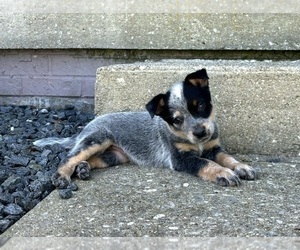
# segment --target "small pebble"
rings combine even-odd
[[[165,217],[165,215],[163,214],[158,214],[154,216],[153,219],[157,220]]]
[[[48,114],[50,112],[46,109],[41,109],[40,112],[42,114]]]
[[[19,215],[23,214],[23,210],[19,205],[12,203],[10,204],[5,207],[4,206],[3,213],[6,215]]]

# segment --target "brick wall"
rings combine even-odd
[[[47,106],[53,104],[58,106],[74,99],[78,99],[89,104],[93,105],[95,76],[97,68],[107,65],[118,63],[124,63],[125,59],[115,57],[111,55],[85,50],[0,50],[0,104],[12,103],[19,104],[27,104],[41,106]]]

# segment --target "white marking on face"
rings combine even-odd
[[[171,96],[173,96],[175,98],[182,99],[183,87],[181,83],[179,83],[175,84],[172,88],[171,92]]]
[[[188,131],[187,135],[187,139],[193,144],[195,144],[197,140],[195,136],[193,135],[192,131]]]
[[[207,122],[205,123],[206,127],[205,125],[206,128],[206,132],[211,135],[213,134],[215,129],[214,124],[211,120],[207,119]]]

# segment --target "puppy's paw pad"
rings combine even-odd
[[[70,183],[70,179],[69,181],[66,177],[63,177],[59,172],[55,172],[52,176],[51,178],[52,184],[56,187],[60,189],[64,189],[67,188]]]
[[[248,180],[253,180],[257,179],[257,174],[255,169],[245,164],[241,163],[236,166],[234,171],[241,179]]]
[[[78,177],[82,180],[85,180],[89,178],[90,176],[90,166],[88,162],[84,161],[80,163],[76,168],[76,173]]]
[[[61,189],[60,188],[59,193],[60,198],[64,199],[68,199],[72,197],[73,195],[73,194],[71,189]]]
[[[78,190],[78,186],[73,182],[70,182],[68,186],[67,185],[67,189],[70,189],[72,191],[77,191]]]

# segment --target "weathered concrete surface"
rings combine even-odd
[[[63,200],[59,198],[57,191],[52,192],[49,196],[4,233],[2,236],[64,236],[68,237],[77,236],[154,236],[158,237],[173,236],[197,237],[216,236],[300,236],[300,194],[299,190],[300,182],[300,158],[294,158],[286,159],[282,158],[239,156],[245,161],[251,161],[251,165],[255,166],[259,172],[259,179],[255,181],[244,182],[240,187],[224,188],[200,180],[193,176],[164,169],[158,169],[154,168],[146,169],[135,166],[121,166],[94,172],[90,181],[77,181],[79,189],[70,200]],[[267,161],[282,161],[279,163],[272,163]]]
[[[71,0],[66,0],[62,1],[58,0],[47,1],[47,2],[37,0],[23,1],[6,0],[0,2],[1,11],[7,13],[299,13],[300,9],[300,3],[296,0],[277,0],[273,2],[269,2],[257,0],[244,1],[236,0],[224,0],[210,1],[188,0],[182,1],[174,0],[165,1],[155,0],[129,0],[113,0],[91,1],[79,0],[75,1]]]
[[[166,60],[161,62],[152,62],[118,65],[109,66],[98,69],[97,75],[95,97],[95,111],[99,114],[125,110],[144,110],[144,106],[154,95],[167,90],[172,83],[183,80],[186,74],[203,67],[207,69],[210,80],[210,86],[216,109],[217,119],[220,126],[222,142],[229,152],[247,154],[268,154],[273,155],[282,154],[296,156],[300,155],[300,143],[299,130],[300,118],[299,114],[300,100],[300,61],[284,61],[279,62],[265,61],[245,61],[239,60],[235,61],[181,60]]]
[[[127,250],[138,249],[161,250],[188,249],[218,249],[216,250],[232,249],[241,250],[246,249],[250,250],[265,249],[280,250],[285,249],[294,250],[298,250],[300,246],[299,238],[295,237],[273,237],[263,238],[253,237],[249,238],[225,237],[183,237],[178,238],[174,237],[105,237],[101,238],[97,237],[90,238],[72,237],[51,237],[47,238],[43,237],[32,237],[28,238],[24,237],[15,237],[10,239],[1,249],[6,250],[16,249],[21,250],[59,249],[68,250],[79,249],[83,250],[98,249],[112,250],[121,249]]]
[[[300,50],[300,40],[298,29],[300,25],[300,14],[255,14],[223,13],[219,14],[205,13],[95,13],[23,13],[15,14],[9,13],[0,15],[0,29],[2,33],[0,40],[0,49],[67,49],[71,48],[122,49],[137,49],[214,50]]]

